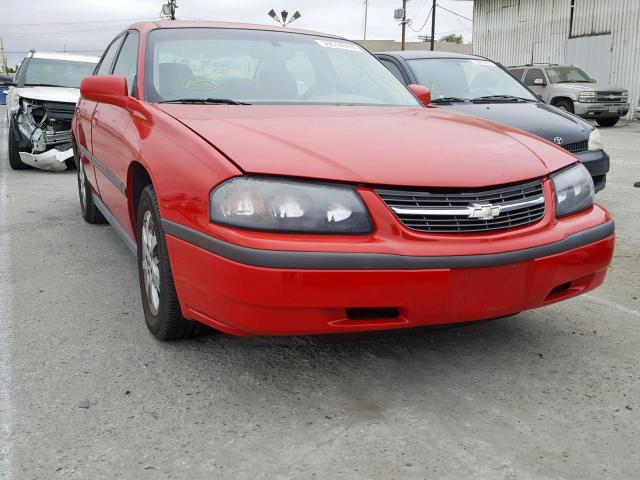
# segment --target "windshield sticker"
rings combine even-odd
[[[359,52],[363,52],[362,48],[355,44],[347,42],[336,41],[326,40],[322,40],[316,39],[315,42],[322,46],[322,47],[347,50]]]
[[[491,65],[492,63],[491,61],[487,60],[474,60],[476,59],[470,61],[474,64],[481,65]]]

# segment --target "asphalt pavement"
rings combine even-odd
[[[145,330],[134,259],[111,227],[87,225],[80,216],[75,172],[10,171],[7,160],[5,111],[0,112],[0,480],[47,479],[497,479],[501,480],[640,479],[640,189],[632,186],[640,177],[640,124],[601,129],[613,165],[606,190],[597,199],[612,211],[617,223],[618,241],[614,262],[604,287],[582,297],[512,318],[447,329],[367,336],[284,338],[235,338],[220,334],[174,343],[159,343]]]

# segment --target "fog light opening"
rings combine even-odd
[[[345,310],[347,318],[351,320],[368,320],[387,319],[398,318],[400,315],[399,309],[395,307],[376,307],[374,308],[346,308]]]

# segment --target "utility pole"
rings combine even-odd
[[[406,15],[406,9],[407,1],[409,0],[403,0],[403,5],[402,10],[403,8],[402,27],[402,35],[401,50],[404,51],[405,49],[405,36],[407,20]]]
[[[8,68],[7,59],[4,52],[4,49],[2,37],[0,37],[0,59],[2,63],[2,67],[4,71],[5,74],[8,73]]]
[[[435,29],[436,13],[436,9],[437,5],[436,0],[433,0],[432,12],[431,13],[432,17],[431,34],[431,51],[434,51],[435,47]]]

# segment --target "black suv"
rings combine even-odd
[[[566,149],[576,155],[592,175],[597,192],[605,187],[606,175],[609,170],[609,157],[604,150],[599,131],[590,123],[574,115],[545,103],[503,67],[483,57],[445,52],[418,51],[376,53],[380,61],[405,84],[420,84],[430,88],[432,95],[432,105],[445,106],[458,111],[514,127],[537,135]]]

